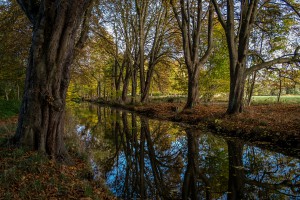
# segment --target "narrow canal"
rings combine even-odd
[[[73,104],[68,112],[70,118],[73,122],[73,127],[69,127],[76,131],[90,157],[95,174],[95,178],[100,178],[105,180],[107,186],[114,195],[122,199],[235,199],[300,199],[300,165],[299,158],[290,157],[278,152],[274,152],[254,146],[232,138],[224,138],[215,135],[208,131],[195,130],[170,122],[149,119],[124,110],[87,104]]]

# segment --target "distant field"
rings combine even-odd
[[[179,95],[175,96],[158,96],[150,98],[152,102],[176,102],[185,103],[187,97],[183,95]],[[252,104],[268,104],[277,103],[277,96],[253,96],[252,99]],[[300,95],[285,95],[280,97],[280,103],[296,104],[299,103],[300,105]],[[228,101],[228,97],[217,97],[212,100],[212,102],[226,102]]]
[[[252,103],[257,104],[262,104],[277,103],[277,96],[253,96],[252,99]],[[300,103],[300,95],[291,96],[281,96],[280,99],[280,103]]]

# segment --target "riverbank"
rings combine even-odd
[[[184,104],[182,103],[167,103],[163,102],[157,103],[152,103],[141,105],[125,105],[107,102],[100,102],[100,104],[113,106],[133,111],[148,117],[175,122],[184,123],[199,129],[205,127],[212,129],[217,134],[228,137],[237,137],[247,142],[254,143],[258,145],[271,146],[271,148],[279,149],[283,150],[292,156],[300,157],[300,104],[280,104],[258,105],[246,107],[244,112],[239,114],[230,116],[224,114],[226,111],[226,104],[205,104],[198,105],[193,109],[183,110]]]
[[[70,143],[75,142],[68,138],[66,140],[71,158],[72,156],[73,165],[69,166],[60,164],[48,159],[47,157],[36,152],[25,149],[20,147],[16,148],[7,144],[7,139],[11,137],[15,131],[17,120],[17,116],[14,116],[0,119],[0,161],[1,165],[0,170],[0,199],[49,199],[53,200],[60,199],[79,199],[83,200],[100,199],[116,199],[107,190],[103,182],[93,180],[93,174],[85,153],[79,151]]]

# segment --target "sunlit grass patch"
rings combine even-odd
[[[252,99],[252,104],[268,104],[277,103],[277,96],[253,96]],[[281,96],[280,99],[279,103],[284,103],[293,104],[300,103],[300,95],[293,95],[287,96]]]

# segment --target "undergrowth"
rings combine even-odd
[[[8,101],[4,100],[0,100],[0,119],[4,119],[17,115],[19,112],[20,105],[20,101],[18,100],[10,100]]]

